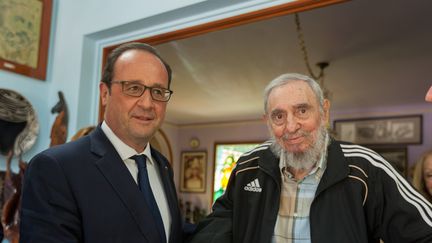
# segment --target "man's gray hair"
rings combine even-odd
[[[319,84],[313,79],[305,75],[300,74],[296,73],[286,73],[288,74],[283,74],[271,81],[266,87],[264,91],[264,110],[266,114],[267,112],[268,98],[273,89],[294,81],[303,81],[307,83],[311,88],[320,104],[320,112],[323,113],[323,111],[324,97],[323,92]]]

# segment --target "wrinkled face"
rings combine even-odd
[[[105,120],[108,125],[121,140],[139,152],[143,150],[154,134],[161,125],[164,119],[167,102],[156,101],[151,98],[150,92],[147,88],[141,97],[133,97],[122,93],[122,85],[119,83],[111,83],[111,91],[105,83],[100,83],[100,91],[103,105],[105,105]],[[117,60],[114,67],[113,81],[123,81],[136,82],[151,87],[157,87],[168,88],[168,74],[162,62],[155,56],[147,52],[140,50],[128,50],[121,55]]]
[[[430,156],[427,156],[425,162],[424,160],[423,169],[423,175],[425,186],[426,189],[431,196],[432,196],[432,155],[428,155]]]
[[[272,90],[268,98],[267,112],[265,118],[277,142],[285,151],[296,154],[303,153],[312,148],[317,141],[320,125],[325,125],[328,117],[328,110],[329,104],[327,100],[324,103],[324,113],[320,114],[319,103],[314,93],[307,83],[303,81],[293,81]]]

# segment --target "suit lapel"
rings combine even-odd
[[[95,132],[91,135],[91,148],[93,152],[102,157],[94,163],[96,166],[106,179],[130,213],[131,216],[137,224],[141,232],[148,242],[160,242],[159,234],[155,234],[157,231],[155,224],[151,223],[153,217],[139,189],[126,166],[123,162],[113,146],[109,141],[99,126]]]

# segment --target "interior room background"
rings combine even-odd
[[[32,156],[48,147],[50,140],[50,130],[55,117],[50,111],[58,100],[57,91],[63,91],[69,111],[68,139],[82,127],[97,124],[99,107],[98,84],[100,78],[102,51],[104,47],[197,25],[291,2],[287,0],[277,1],[254,0],[232,1],[213,1],[195,0],[173,1],[166,0],[150,1],[127,0],[123,1],[104,1],[100,0],[82,1],[63,1],[53,0],[51,32],[48,60],[47,79],[43,81],[6,71],[0,69],[0,88],[9,89],[19,92],[30,101],[36,111],[40,126],[39,135],[34,146],[22,156],[25,161],[29,161]],[[175,173],[175,180],[178,188],[181,156],[182,151],[207,151],[206,187],[204,193],[187,193],[179,192],[179,197],[203,208],[209,211],[212,189],[214,154],[214,145],[218,142],[236,142],[265,141],[269,136],[265,123],[261,119],[261,112],[252,119],[239,121],[210,122],[201,124],[178,124],[168,121],[162,127],[171,147],[173,168]],[[426,90],[432,83],[432,76],[429,76],[423,92],[418,92],[418,101],[394,106],[388,106],[377,104],[375,108],[331,110],[332,121],[339,119],[409,115],[423,115],[422,144],[408,145],[408,162],[413,164],[423,151],[432,148],[432,106],[427,104],[423,100]],[[190,142],[191,138],[198,138],[199,146],[191,149]],[[0,170],[5,170],[5,157],[0,155]],[[329,69],[336,73],[336,64],[331,63]],[[13,170],[18,171],[16,160],[13,165]],[[383,90],[383,95],[393,95]],[[261,104],[262,96],[256,98]],[[300,65],[304,65],[303,60],[299,60]],[[281,73],[275,73],[271,78],[275,77]],[[392,81],[387,81],[390,88]],[[416,82],[414,79],[406,82]],[[374,78],[372,73],[369,77]]]

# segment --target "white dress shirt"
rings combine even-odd
[[[146,146],[144,151],[139,154],[144,154],[147,158],[147,169],[151,188],[160,211],[164,226],[165,230],[165,234],[167,238],[167,243],[169,240],[169,236],[171,225],[171,217],[168,205],[167,200],[160,176],[159,170],[152,157],[151,154],[150,144],[148,143]],[[101,126],[103,131],[107,137],[113,145],[128,169],[136,183],[138,183],[137,176],[138,178],[138,168],[136,162],[131,157],[138,154],[135,150],[126,144],[116,136],[114,132],[108,126],[104,120]]]

